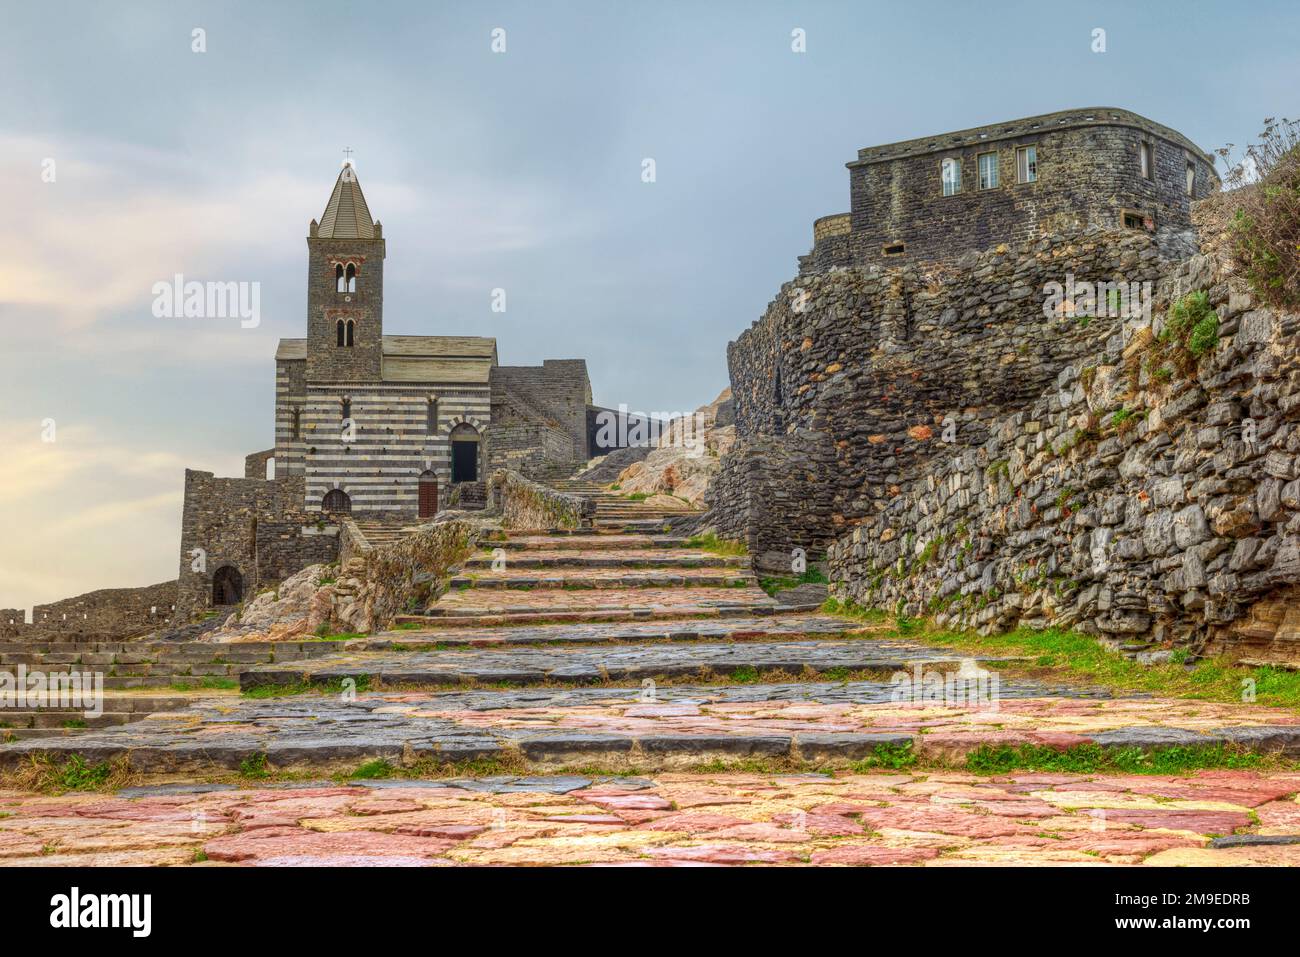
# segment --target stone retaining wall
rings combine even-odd
[[[1248,294],[1228,282],[1211,259],[1199,255],[1176,267],[1158,289],[1157,307],[1204,289],[1219,318],[1219,344],[1188,374],[1180,374],[1156,355],[1167,315],[1157,310],[1153,328],[1139,318],[1107,330],[1103,349],[1066,367],[1035,401],[990,423],[987,439],[975,447],[955,443],[899,483],[893,496],[829,549],[834,594],[904,614],[933,614],[940,624],[998,630],[1019,626],[1073,626],[1137,650],[1153,643],[1180,644],[1257,661],[1300,661],[1300,634],[1289,608],[1300,582],[1300,319],[1254,307]]]
[[[716,516],[748,513],[749,538],[761,544],[824,549],[838,534],[888,507],[908,473],[933,456],[949,421],[962,445],[974,447],[986,440],[988,422],[1034,401],[1068,362],[1097,350],[1121,323],[1117,318],[1094,318],[1085,323],[1045,309],[1046,284],[1070,281],[1155,282],[1165,267],[1152,237],[1130,231],[1106,232],[1093,230],[962,257],[956,267],[837,270],[787,282],[762,318],[727,347],[739,444],[726,458],[711,502]],[[774,494],[737,477],[762,473],[801,484],[796,503],[781,504]],[[789,436],[818,436],[810,443]],[[777,461],[750,462],[756,456]]]
[[[511,470],[499,470],[493,474],[488,484],[490,507],[501,515],[503,527],[513,529],[544,529],[553,528],[574,529],[590,526],[595,512],[595,500],[589,497],[560,492],[532,481]]]

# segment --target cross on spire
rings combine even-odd
[[[345,163],[351,165],[351,154],[355,151],[350,147],[348,148],[344,148],[343,152],[345,157]]]

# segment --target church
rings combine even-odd
[[[539,366],[500,366],[494,337],[385,334],[384,265],[387,251],[381,223],[373,217],[351,160],[344,162],[319,220],[310,221],[307,238],[306,337],[280,340],[275,356],[274,447],[247,455],[243,478],[220,478],[209,472],[186,470],[176,621],[209,607],[233,604],[313,563],[337,560],[339,522],[345,519],[395,527],[430,518],[446,507],[482,507],[487,475],[505,467],[542,482],[570,476],[589,459],[617,447],[595,425],[607,411],[594,406],[585,359],[547,359]]]

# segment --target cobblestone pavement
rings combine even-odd
[[[983,777],[954,773],[888,773],[823,775],[663,774],[640,778],[486,778],[443,781],[383,781],[344,786],[329,783],[238,789],[224,785],[146,787],[107,796],[74,794],[52,797],[20,791],[0,791],[0,865],[233,865],[280,866],[611,865],[634,866],[769,865],[973,866],[978,865],[1300,865],[1300,774],[1208,770],[1189,777],[1046,774]]]

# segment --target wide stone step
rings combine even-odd
[[[622,643],[739,641],[840,634],[855,630],[856,624],[834,616],[789,614],[771,616],[632,622],[600,622],[584,624],[560,624],[486,628],[401,628],[350,641],[347,646],[348,651],[397,649],[435,645],[439,647],[507,647],[533,645],[570,645]]]
[[[777,602],[755,587],[699,587],[648,587],[640,588],[493,590],[468,588],[449,591],[425,611],[426,616],[569,613],[574,612],[618,612],[641,611],[652,613],[744,606],[765,606],[775,609]]]
[[[757,580],[746,570],[721,571],[704,568],[673,567],[652,571],[636,571],[629,569],[577,569],[566,571],[531,571],[527,569],[514,569],[451,578],[449,584],[452,589],[513,589],[518,590],[543,589],[598,590],[636,588],[694,588],[699,587],[726,588],[757,585]]]
[[[433,687],[470,683],[527,685],[549,683],[578,684],[649,679],[707,679],[712,676],[740,674],[755,677],[767,671],[809,677],[828,672],[899,671],[919,662],[956,664],[957,657],[922,646],[874,640],[825,640],[638,645],[609,648],[559,648],[467,649],[447,651],[356,651],[322,660],[258,666],[244,673],[240,686],[245,690],[267,685],[314,684],[336,686],[345,678],[402,686]]]
[[[739,604],[717,607],[683,606],[671,609],[657,608],[623,608],[616,610],[581,610],[517,611],[486,614],[463,614],[459,613],[412,615],[398,615],[395,620],[396,625],[416,625],[431,629],[470,627],[516,626],[555,623],[606,623],[657,620],[664,621],[687,619],[727,618],[757,615],[816,611],[821,605],[793,606],[776,605],[765,603]]]
[[[12,767],[41,754],[59,763],[74,754],[91,763],[125,757],[130,769],[144,774],[238,769],[252,760],[278,770],[346,771],[382,759],[396,766],[422,761],[450,768],[471,760],[540,770],[582,767],[619,772],[697,767],[719,761],[764,759],[791,766],[833,767],[875,756],[914,753],[922,760],[948,764],[981,747],[1011,745],[1062,748],[1080,744],[1150,752],[1165,748],[1226,745],[1246,751],[1300,757],[1300,718],[1289,710],[1160,698],[1117,699],[1096,689],[1054,687],[1025,679],[1000,681],[994,709],[989,702],[908,704],[898,700],[898,681],[873,679],[799,682],[630,683],[619,685],[541,687],[312,694],[192,704],[188,709],[112,728],[21,739],[0,746],[0,764]],[[1166,807],[1152,800],[1133,811],[1176,828],[1178,814],[1205,813],[1203,808]],[[909,657],[900,649],[893,663],[928,673],[952,674],[953,661]]]
[[[588,531],[581,535],[568,535],[512,534],[509,539],[484,543],[484,547],[490,551],[497,548],[508,550],[527,550],[531,552],[560,551],[618,552],[628,549],[682,549],[689,548],[690,539],[682,536],[614,533],[602,534],[592,534]]]
[[[463,564],[467,569],[490,568],[503,562],[510,568],[731,568],[749,567],[749,557],[711,554],[688,549],[647,548],[643,549],[620,549],[588,553],[571,550],[513,550],[507,554],[499,556],[488,553],[473,556]]]

